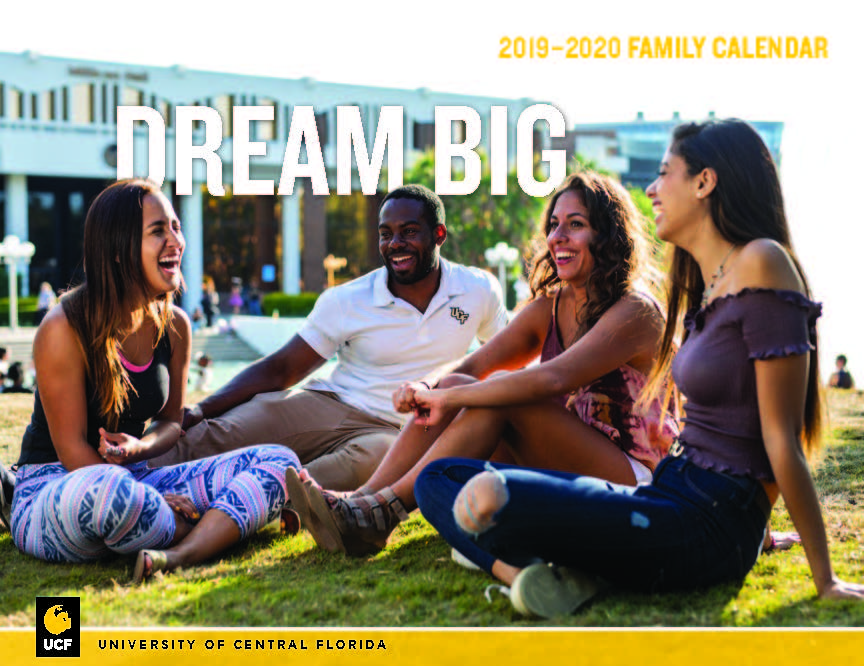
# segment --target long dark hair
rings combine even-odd
[[[811,297],[806,277],[793,250],[777,170],[767,147],[753,127],[738,118],[682,124],[674,130],[669,151],[685,160],[689,175],[695,176],[708,167],[716,173],[716,185],[709,197],[711,217],[716,228],[724,239],[735,245],[743,245],[753,240],[763,238],[771,239],[782,245],[789,254],[805,286],[806,296]],[[698,264],[688,252],[676,246],[672,253],[667,285],[668,313],[659,356],[647,388],[649,393],[668,376],[675,349],[675,339],[680,329],[684,314],[701,303],[705,287]],[[818,371],[818,347],[814,340],[815,347],[810,354],[804,418],[804,445],[808,453],[817,446],[821,432],[822,408]]]
[[[128,374],[121,362],[118,347],[129,321],[130,312],[145,304],[157,328],[156,345],[171,324],[173,294],[164,294],[149,302],[145,290],[146,280],[142,263],[143,205],[145,196],[158,194],[160,190],[155,184],[144,180],[137,179],[120,181],[109,186],[98,195],[89,208],[84,228],[84,283],[64,296],[61,302],[65,314],[77,336],[84,352],[87,375],[109,429],[116,428],[121,414],[128,404],[131,386]],[[133,328],[141,321],[131,321]]]
[[[597,233],[589,247],[595,264],[586,284],[587,302],[581,311],[579,324],[583,332],[589,330],[612,305],[633,288],[637,280],[645,283],[645,287],[650,290],[656,285],[659,272],[654,262],[645,230],[645,221],[637,211],[628,192],[616,180],[590,170],[571,174],[551,196],[541,219],[540,237],[535,240],[535,252],[529,277],[532,298],[551,293],[561,285],[552,255],[545,240],[551,230],[551,217],[558,199],[566,192],[574,192],[579,195],[588,211],[590,227]]]

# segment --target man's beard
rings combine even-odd
[[[409,253],[408,254],[414,254],[416,261],[414,269],[409,273],[397,273],[393,267],[389,259],[385,259],[385,265],[387,269],[389,278],[398,285],[409,285],[414,284],[422,280],[435,270],[438,262],[434,251],[426,251],[419,254]],[[402,252],[393,254],[406,254]]]

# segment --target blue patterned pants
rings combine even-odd
[[[243,539],[277,517],[286,499],[285,472],[288,466],[300,467],[296,455],[288,448],[277,445],[261,445],[174,466],[152,469],[144,462],[123,466],[109,464],[93,465],[69,472],[59,462],[22,466],[18,472],[12,507],[11,524],[14,543],[22,551],[40,559],[55,562],[81,562],[95,560],[111,552],[132,553],[148,548],[164,548],[173,540],[175,529],[175,515],[162,496],[169,492],[188,497],[201,515],[209,509],[219,509],[236,522]]]

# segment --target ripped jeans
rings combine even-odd
[[[577,568],[632,590],[657,591],[694,588],[743,578],[758,558],[771,507],[762,485],[753,479],[705,470],[683,457],[666,457],[659,463],[650,485],[627,487],[587,476],[495,464],[506,483],[508,499],[494,516],[490,527],[475,536],[465,531],[455,522],[453,507],[456,495],[471,478],[485,469],[483,461],[451,458],[435,461],[424,469],[415,485],[415,497],[424,516],[452,546],[489,573],[495,559],[521,568],[539,560]]]

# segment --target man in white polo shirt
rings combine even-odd
[[[186,433],[176,447],[150,464],[165,465],[195,459],[254,444],[279,443],[292,448],[317,482],[333,490],[356,489],[372,474],[398,434],[407,416],[393,412],[392,393],[404,382],[418,380],[465,355],[475,336],[484,342],[507,323],[499,284],[490,273],[441,260],[440,248],[447,236],[442,202],[429,188],[410,184],[388,193],[379,210],[379,251],[386,265],[353,281],[322,293],[302,329],[283,348],[246,368],[220,390],[187,410],[184,426]],[[328,379],[311,379],[302,389],[291,389],[335,354],[337,363]]]

